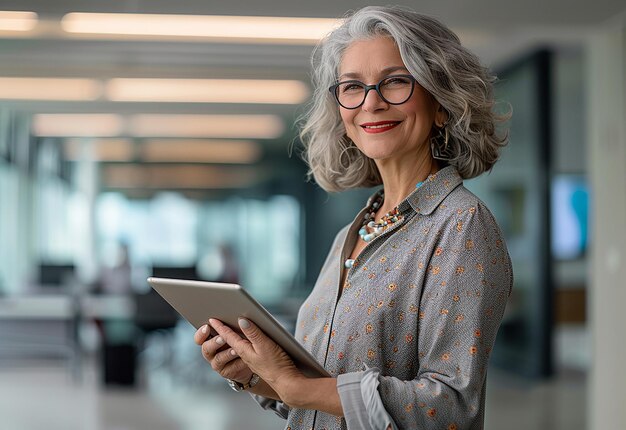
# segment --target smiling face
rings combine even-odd
[[[362,106],[355,109],[338,108],[348,136],[367,157],[374,159],[377,163],[392,160],[400,160],[409,161],[412,157],[416,163],[425,154],[431,154],[427,143],[436,117],[439,106],[432,96],[416,82],[413,94],[405,103],[397,105],[390,104],[381,99],[375,90],[370,90]],[[339,81],[358,80],[368,85],[372,85],[389,76],[410,74],[403,62],[399,51],[392,38],[381,36],[371,39],[356,41],[345,50],[339,69]]]

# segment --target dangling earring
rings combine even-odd
[[[453,157],[449,148],[448,145],[449,136],[446,122],[441,126],[443,127],[437,129],[438,133],[437,135],[430,138],[430,142],[432,155],[434,159],[445,161],[450,161]]]

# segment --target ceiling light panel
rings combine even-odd
[[[33,116],[32,129],[32,133],[36,136],[63,137],[114,137],[123,134],[124,128],[124,120],[120,115],[110,114],[37,114]]]
[[[35,12],[25,11],[0,11],[0,31],[19,32],[27,32],[33,30],[36,26],[38,22],[38,16]]]
[[[273,42],[288,43],[314,44],[340,24],[340,20],[320,18],[282,17],[239,16],[215,16],[148,14],[90,13],[69,13],[64,16],[61,24],[64,31],[74,34],[93,34],[139,36],[164,36],[220,39],[230,41],[269,43]]]
[[[129,139],[121,139],[117,138],[103,139],[81,138],[74,138],[65,140],[64,147],[64,153],[66,160],[75,161],[87,159],[102,162],[124,162],[131,161],[135,158],[134,143]]]
[[[239,140],[206,140],[153,139],[141,143],[140,155],[142,162],[171,162],[204,163],[243,164],[254,163],[260,159],[262,152],[259,144],[253,141]]]
[[[181,114],[177,115],[159,114],[138,114],[125,117],[115,114],[37,114],[33,116],[32,133],[37,136],[76,137],[134,137],[157,138],[194,138],[247,139],[274,139],[280,137],[286,129],[281,118],[275,115],[203,115]]]
[[[109,188],[128,189],[217,189],[246,188],[260,179],[260,175],[257,169],[247,168],[232,168],[197,166],[167,166],[145,165],[112,165],[104,166],[102,171],[104,185]]]
[[[278,116],[272,115],[175,115],[153,114],[133,115],[129,120],[129,134],[138,137],[193,137],[206,138],[210,137],[217,138],[248,138],[271,139],[280,137],[285,129],[283,121]]]
[[[99,99],[102,94],[102,85],[99,81],[94,79],[72,78],[48,78],[26,77],[0,77],[0,99],[9,100],[40,100],[63,101],[93,101]]]
[[[134,78],[119,78],[109,80],[106,87],[106,96],[110,101],[127,102],[171,102],[234,103],[283,104],[300,104],[307,100],[310,94],[307,85],[300,81],[294,80],[258,80],[236,79],[156,79]]]

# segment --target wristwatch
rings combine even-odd
[[[260,381],[260,377],[257,374],[253,373],[251,378],[246,384],[242,384],[238,382],[233,380],[227,379],[227,381],[230,387],[235,391],[240,392],[248,389],[253,387]]]

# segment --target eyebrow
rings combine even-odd
[[[384,75],[400,70],[404,70],[408,72],[408,69],[404,66],[392,66],[381,70],[381,74]],[[360,78],[361,74],[353,72],[349,72],[347,73],[341,74],[338,78],[339,81],[343,78],[355,79]]]

